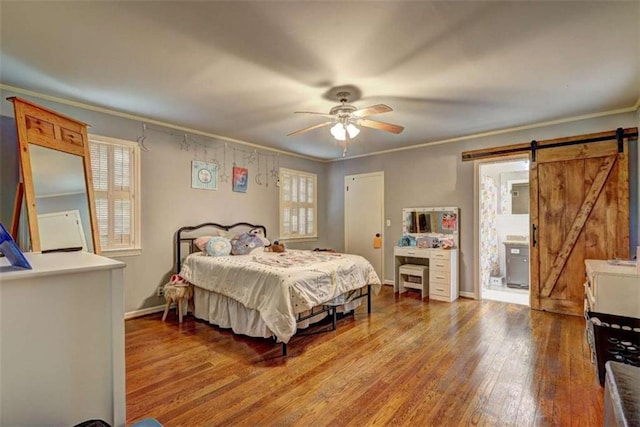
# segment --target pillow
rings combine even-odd
[[[271,243],[263,234],[263,233],[262,229],[256,228],[251,230],[250,229],[249,233],[253,234],[259,237],[265,247],[271,245]]]
[[[230,254],[232,249],[231,242],[224,237],[219,236],[215,236],[210,238],[206,245],[206,254],[209,256],[225,256]]]
[[[214,236],[203,236],[196,238],[194,241],[195,246],[201,251],[205,251],[207,243]]]
[[[231,252],[234,255],[242,255],[249,254],[253,250],[258,247],[264,246],[262,241],[259,236],[252,233],[243,233],[236,236],[231,242],[232,247]]]

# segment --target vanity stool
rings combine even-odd
[[[187,311],[188,311],[190,303],[193,298],[194,290],[192,284],[183,284],[185,283],[177,284],[167,283],[164,287],[164,294],[166,302],[165,309],[162,317],[162,321],[165,322],[171,304],[175,301],[178,313],[179,323],[182,323],[184,304],[185,300],[188,304]]]

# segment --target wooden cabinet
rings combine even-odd
[[[640,318],[640,277],[635,266],[625,265],[613,265],[605,260],[585,260],[586,271],[585,294],[585,310],[602,313],[636,318]]]
[[[0,426],[29,425],[74,425],[90,419],[101,419],[113,426],[125,426],[125,379],[123,263],[86,252],[30,253],[25,254],[33,269],[23,270],[10,267],[5,258],[0,258]]]
[[[458,275],[458,249],[452,249],[447,250],[441,249],[419,248],[411,247],[394,247],[395,269],[395,283],[394,288],[396,292],[403,292],[405,287],[400,276],[400,268],[404,265],[409,264],[428,268],[428,293],[430,299],[445,301],[450,302],[458,298],[459,294]]]

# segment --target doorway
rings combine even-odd
[[[360,255],[367,259],[373,266],[380,279],[384,282],[384,237],[383,233],[384,203],[384,172],[374,172],[372,173],[345,176],[345,252]],[[382,240],[382,244],[373,244],[377,233]]]
[[[522,157],[482,162],[477,169],[478,192],[477,197],[478,202],[477,211],[479,233],[477,254],[478,276],[480,299],[486,299],[526,305],[530,305],[529,210],[529,157]]]

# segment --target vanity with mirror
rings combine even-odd
[[[99,236],[96,217],[87,131],[87,124],[17,97],[12,97],[16,122],[20,166],[22,178],[16,197],[12,228],[15,233],[22,227],[25,235],[18,239],[23,250],[37,252],[49,250],[76,248],[100,254]]]
[[[419,289],[423,295],[428,294],[429,299],[451,302],[458,298],[459,290],[458,280],[459,216],[459,211],[457,207],[418,207],[402,209],[403,235],[398,244],[394,249],[395,273],[394,291],[403,293],[408,289]]]

